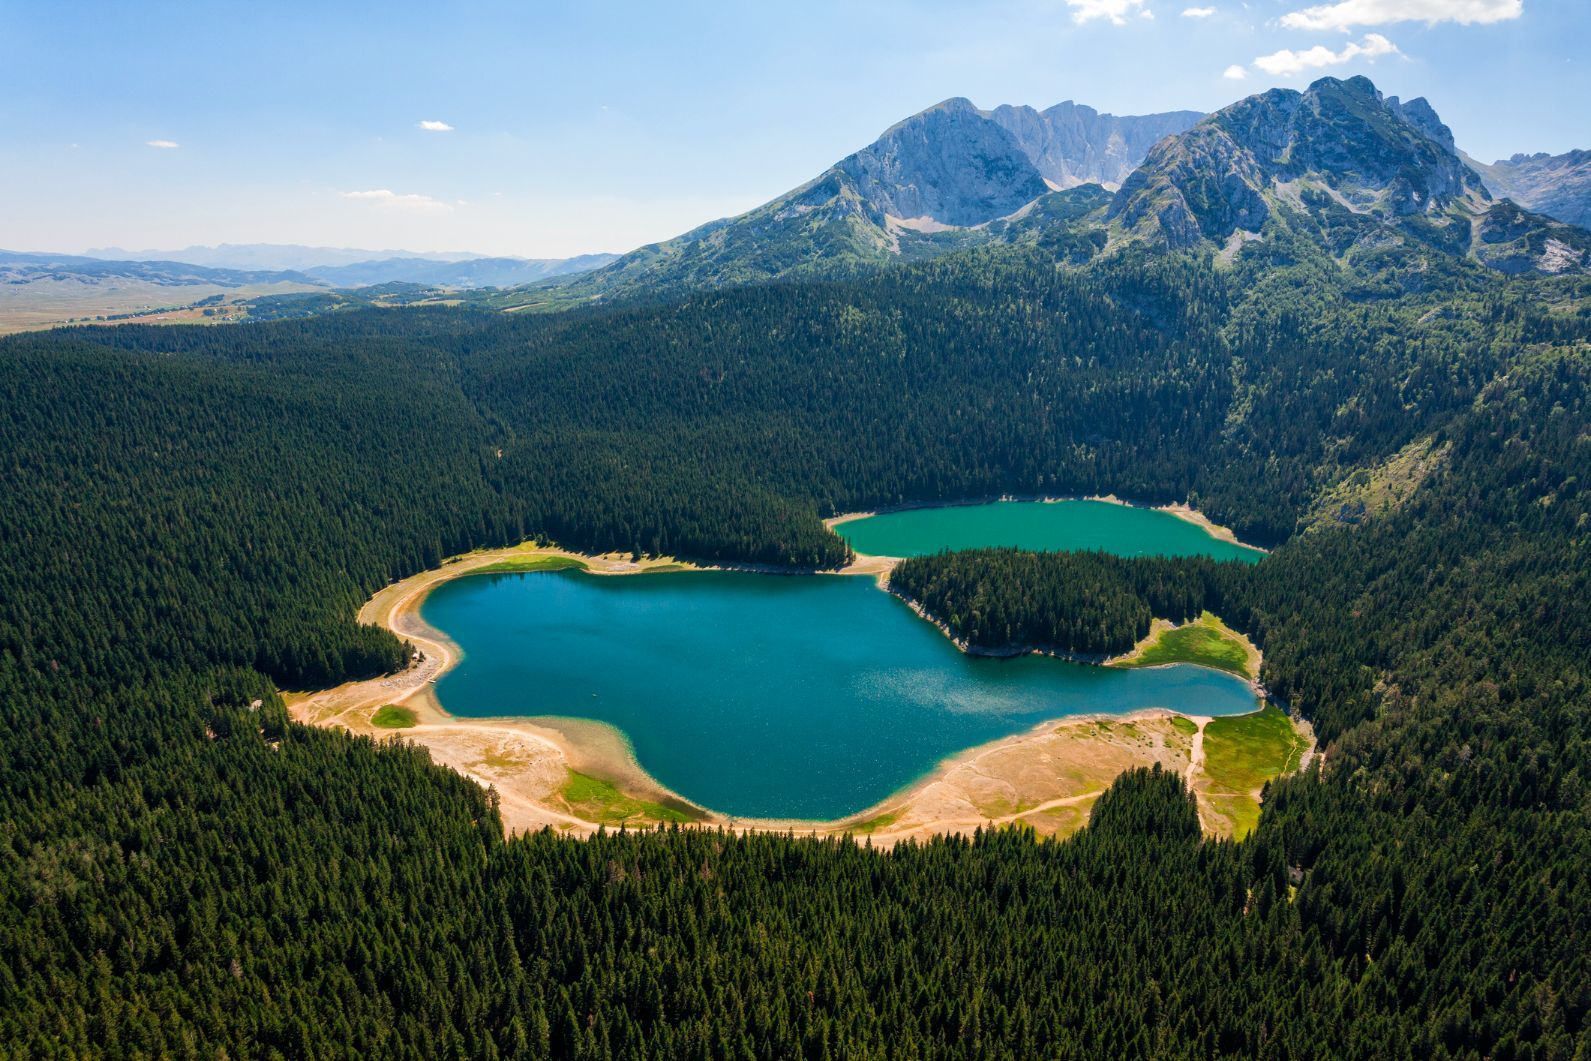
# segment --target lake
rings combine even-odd
[[[1262,550],[1219,540],[1198,525],[1163,511],[1100,501],[1070,500],[1053,502],[1011,501],[902,510],[840,523],[833,528],[858,553],[877,556],[906,557],[950,550],[1008,546],[1031,550],[1103,550],[1121,556],[1209,556],[1219,560],[1236,559],[1254,562],[1265,556]]]
[[[1240,714],[1258,706],[1248,684],[1229,675],[1191,665],[1134,671],[1092,667],[1039,656],[999,659],[964,655],[941,632],[866,577],[697,572],[602,577],[567,571],[463,577],[437,586],[422,605],[422,617],[461,646],[465,656],[434,688],[447,712],[464,717],[561,716],[604,721],[626,734],[639,764],[664,785],[697,804],[732,816],[827,820],[859,812],[925,775],[952,753],[1067,715],[1166,707],[1194,714]]]

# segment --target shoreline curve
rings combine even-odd
[[[914,782],[856,814],[828,821],[734,817],[701,807],[658,782],[637,761],[627,737],[615,727],[595,720],[547,717],[464,718],[447,713],[431,686],[463,657],[462,648],[420,616],[424,598],[440,584],[470,575],[517,572],[498,566],[522,564],[528,573],[541,564],[572,560],[596,577],[612,577],[658,570],[762,570],[744,565],[701,565],[663,557],[633,561],[623,554],[591,555],[524,542],[519,546],[470,552],[382,588],[358,611],[359,622],[382,626],[415,646],[419,658],[403,672],[306,693],[284,693],[292,719],[302,724],[336,728],[378,739],[402,739],[428,748],[433,759],[495,791],[507,833],[546,828],[586,837],[609,824],[572,813],[559,794],[571,772],[588,773],[614,785],[623,795],[686,812],[697,826],[808,835],[851,835],[885,847],[904,839],[999,826],[1090,802],[1100,793],[1076,793],[1024,808],[1019,793],[1009,814],[994,814],[957,788],[957,769],[992,757],[1022,761],[1026,751],[1049,763],[1052,753],[1035,747],[1084,728],[1188,719],[1202,731],[1207,718],[1154,707],[1122,715],[1092,713],[1043,722],[1028,731],[968,748],[946,757]],[[850,565],[817,574],[870,576],[888,593],[888,574],[899,558],[856,554]],[[385,704],[401,704],[415,711],[416,725],[399,730],[379,729],[369,717]],[[870,512],[826,519],[827,527]],[[893,594],[931,623],[914,601]],[[1051,652],[1073,662],[1103,662]],[[1164,740],[1154,746],[1159,763]],[[1114,497],[1089,498],[1125,504]]]

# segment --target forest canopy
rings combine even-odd
[[[78,329],[0,339],[0,695],[9,727],[0,747],[0,1039],[16,1054],[523,1054],[529,1056],[1574,1056],[1585,1049],[1591,997],[1591,778],[1591,573],[1591,294],[1580,279],[1366,285],[1279,260],[1230,269],[1187,257],[1120,257],[1080,272],[1009,252],[535,317],[412,307],[243,326]],[[879,851],[851,842],[691,832],[503,838],[493,797],[412,749],[291,725],[275,689],[327,684],[401,666],[397,639],[354,618],[380,586],[474,547],[541,538],[570,547],[829,569],[849,555],[820,517],[908,501],[1111,492],[1147,502],[1187,501],[1275,552],[1256,566],[997,551],[924,558],[900,569],[900,586],[978,644],[1031,640],[1103,653],[1159,618],[1215,613],[1262,645],[1267,687],[1315,723],[1327,765],[1270,785],[1258,828],[1241,843],[1203,841],[1178,777],[1130,773],[1100,800],[1092,827],[1061,843],[1005,831]],[[1409,479],[1408,448],[1439,454]]]

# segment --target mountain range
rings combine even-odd
[[[1078,214],[1077,204],[1102,205],[1101,192],[1124,181],[1158,139],[1189,128],[1203,116],[1192,110],[1140,116],[1113,116],[1069,101],[1043,111],[1008,105],[984,112],[964,98],[951,98],[891,126],[872,144],[843,159],[811,181],[740,217],[715,221],[673,239],[635,250],[571,287],[573,291],[595,294],[658,286],[749,282],[844,262],[879,262],[926,257],[991,240],[1009,241],[1033,236],[1041,226],[1023,218],[1053,216],[1069,224]],[[1093,191],[1067,195],[1072,189],[1091,186]]]
[[[1555,158],[1523,157],[1478,172],[1457,149],[1451,132],[1426,100],[1384,97],[1366,77],[1320,79],[1303,92],[1280,89],[1249,97],[1207,117],[1191,111],[1117,117],[1069,102],[1044,110],[1006,105],[985,112],[963,98],[950,99],[892,126],[880,138],[807,183],[739,217],[712,222],[671,240],[647,246],[557,286],[565,299],[612,296],[662,288],[738,283],[879,262],[917,259],[981,244],[1033,242],[1074,263],[1135,244],[1177,251],[1206,247],[1230,258],[1254,242],[1306,243],[1346,267],[1382,268],[1404,249],[1510,273],[1580,271],[1591,262],[1591,236],[1573,226],[1584,220],[1591,187],[1585,151]]]
[[[1591,229],[1591,150],[1575,150],[1559,155],[1521,153],[1487,165],[1464,156],[1465,160],[1481,177],[1494,196],[1510,198],[1522,206],[1548,215],[1560,221]]]
[[[296,271],[256,270],[204,266],[176,260],[108,260],[85,256],[19,252],[0,250],[0,284],[15,285],[44,281],[75,281],[79,283],[137,281],[172,287],[211,285],[219,287],[240,287],[259,284],[288,283],[316,286],[318,282],[308,274]]]
[[[1205,119],[1185,133],[1161,140],[1118,193],[1106,214],[1113,240],[1150,242],[1175,250],[1215,244],[1230,256],[1250,242],[1303,239],[1343,263],[1384,263],[1397,250],[1435,251],[1509,273],[1583,271],[1591,259],[1591,233],[1493,197],[1478,174],[1458,155],[1450,132],[1426,101],[1383,97],[1367,78],[1320,79],[1303,92],[1279,89],[1245,99]]]
[[[408,283],[452,289],[518,286],[597,268],[618,259],[616,254],[589,254],[566,259],[527,259],[511,257],[481,257],[452,261],[423,257],[394,257],[310,268],[305,271],[308,275],[335,288],[356,288],[392,283]]]
[[[193,247],[171,252],[132,252],[108,247],[83,256],[0,253],[0,279],[15,292],[48,280],[51,291],[135,285],[138,297],[160,305],[160,287],[355,289],[396,283],[441,290],[503,289],[499,303],[552,305],[833,272],[997,244],[1031,244],[1061,263],[1076,265],[1132,247],[1216,253],[1227,261],[1246,253],[1313,255],[1343,268],[1414,284],[1433,261],[1445,268],[1481,267],[1509,274],[1579,272],[1591,265],[1591,198],[1591,151],[1516,156],[1485,166],[1458,150],[1451,132],[1426,100],[1384,97],[1367,78],[1327,78],[1300,92],[1280,88],[1243,99],[1209,116],[1192,111],[1116,116],[1070,101],[1043,110],[1010,104],[983,111],[964,98],[950,98],[889,127],[880,137],[800,186],[738,217],[722,219],[626,254],[541,259],[262,244]]]
[[[411,283],[444,288],[511,287],[599,267],[618,258],[613,254],[588,254],[565,259],[533,259],[460,253],[420,254],[402,251],[377,251],[270,244],[189,247],[179,251],[127,251],[116,248],[95,249],[81,256],[0,251],[0,263],[14,270],[37,267],[59,274],[76,274],[81,277],[127,277],[166,283],[207,282],[227,286],[255,283],[286,282],[345,288],[354,288],[391,283]]]
[[[428,290],[511,288],[605,265],[617,256],[599,253],[568,259],[531,259],[474,256],[455,259],[407,256],[372,259],[357,256],[372,253],[291,246],[258,245],[245,247],[194,248],[139,258],[0,251],[0,332],[91,318],[126,319],[214,302],[218,298],[233,302],[342,289],[375,289],[397,284]],[[366,300],[335,298],[325,305],[366,305]],[[282,262],[310,262],[295,268],[275,268]],[[192,261],[189,257],[206,259],[210,265]],[[249,263],[270,263],[270,267],[256,267]],[[127,255],[113,249],[101,253]]]
[[[377,250],[356,248],[264,243],[242,244],[223,243],[216,245],[197,245],[175,250],[148,249],[132,250],[116,247],[89,248],[82,256],[105,260],[144,261],[158,260],[177,261],[210,267],[262,271],[305,271],[319,267],[348,265],[365,262],[397,258],[419,258],[442,262],[457,262],[489,256],[472,252],[420,252],[398,249]]]

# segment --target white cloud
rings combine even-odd
[[[176,142],[165,139],[155,139],[146,141],[146,146],[158,149],[177,149],[180,145]]]
[[[1182,17],[1197,19],[1203,19],[1213,16],[1216,12],[1216,8],[1212,7],[1187,7],[1181,13]]]
[[[418,212],[445,212],[454,209],[451,205],[426,195],[416,194],[399,194],[387,189],[345,192],[341,194],[346,199],[365,201],[384,208]]]
[[[1078,24],[1083,24],[1096,19],[1107,19],[1116,26],[1126,25],[1128,14],[1134,13],[1152,18],[1152,14],[1145,6],[1148,0],[1066,0],[1067,5],[1073,9],[1073,21]]]
[[[449,132],[454,131],[454,127],[445,122],[436,120],[422,120],[417,123],[419,129],[434,132]]]
[[[1235,80],[1242,80],[1247,77],[1247,73],[1245,69],[1242,65],[1234,64],[1227,67],[1222,75],[1224,79]]]
[[[1362,44],[1349,42],[1341,51],[1333,51],[1321,44],[1304,51],[1283,49],[1269,55],[1258,57],[1254,60],[1254,65],[1269,74],[1276,76],[1293,76],[1309,70],[1344,64],[1358,58],[1372,59],[1387,55],[1400,54],[1398,49],[1390,40],[1379,34],[1371,33],[1366,35]]]
[[[1283,16],[1280,23],[1287,28],[1309,30],[1347,30],[1356,26],[1374,26],[1406,21],[1422,21],[1428,24],[1452,21],[1462,24],[1487,24],[1521,17],[1524,0],[1340,0],[1340,2],[1316,5]]]

